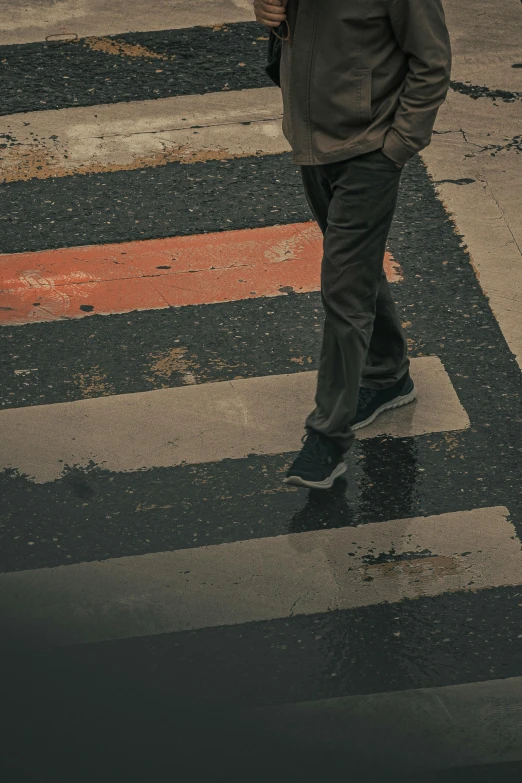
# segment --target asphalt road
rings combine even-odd
[[[185,780],[334,780],[519,781],[521,776],[522,578],[512,577],[522,530],[520,369],[508,299],[488,300],[475,258],[489,276],[502,274],[480,255],[472,199],[467,209],[458,193],[477,181],[460,170],[445,177],[436,141],[432,158],[415,158],[406,167],[388,249],[401,272],[393,286],[413,358],[438,357],[469,424],[441,431],[433,426],[398,437],[384,423],[381,435],[359,440],[350,454],[348,476],[329,493],[303,492],[280,483],[292,451],[262,452],[255,432],[270,429],[269,420],[252,423],[252,451],[240,459],[176,462],[175,448],[169,465],[144,464],[141,470],[111,470],[94,449],[90,460],[64,460],[52,481],[22,471],[11,443],[4,436],[0,450],[2,501],[0,536],[0,617],[5,780],[143,780],[155,777]],[[112,297],[112,315],[100,315],[89,305],[72,317],[51,309],[10,324],[1,295],[17,296],[6,283],[0,293],[1,352],[0,431],[9,432],[13,416],[48,410],[56,432],[70,420],[77,423],[77,454],[86,440],[81,403],[97,406],[110,397],[122,409],[132,395],[203,387],[220,390],[235,382],[278,376],[283,384],[318,367],[322,320],[319,290],[300,293],[283,286],[277,296],[249,296],[204,304],[136,310],[107,277],[100,280]],[[93,247],[109,256],[116,243],[132,243],[139,257],[154,239],[240,232],[312,221],[289,153],[228,154],[227,127],[238,119],[232,114],[218,126],[221,141],[214,158],[173,162],[167,156],[129,170],[105,163],[97,173],[12,178],[2,185],[0,272],[8,281],[20,253],[27,254],[27,269],[19,280],[44,302],[82,280],[53,271],[49,249]],[[4,162],[25,146],[6,125],[19,113],[63,112],[55,134],[77,128],[71,109],[225,92],[264,88],[264,34],[239,4],[227,9],[221,25],[129,33],[123,18],[104,35],[86,29],[78,41],[55,44],[32,31],[1,47]],[[306,536],[347,531],[357,540],[367,527],[404,519],[406,535],[416,519],[425,520],[426,549],[362,547],[361,592],[379,575],[384,597],[346,608],[299,610],[268,611],[261,620],[251,607],[264,604],[260,579],[269,562],[260,554],[250,581],[232,588],[231,619],[215,623],[226,547],[267,547],[287,536],[302,567],[302,594],[327,594],[336,584],[307,582],[331,557]],[[517,80],[507,85],[502,62],[491,68],[491,81],[462,55],[452,84],[455,106],[511,112],[522,98]],[[170,553],[210,557],[195,568],[196,598],[184,586],[186,570],[157,585],[156,565]],[[471,558],[503,551],[514,553],[496,561],[489,581],[454,582]],[[85,577],[84,595],[72,609],[80,643],[58,642],[61,616],[69,616],[74,584]],[[219,400],[193,437],[209,439],[228,414]],[[20,448],[45,462],[47,436],[34,428]],[[130,568],[120,598],[104,597],[104,584],[120,568]],[[491,532],[482,540],[461,512],[492,514]],[[204,610],[210,620],[170,632],[186,603],[188,615]],[[162,590],[168,591],[172,624],[154,626]],[[150,589],[139,587],[132,570],[150,562]],[[496,151],[506,171],[519,152],[516,144]],[[118,416],[99,437],[119,442]],[[492,240],[498,266],[506,254],[500,232]],[[514,198],[505,173],[498,191],[509,205]],[[452,216],[439,188],[447,187],[459,210]],[[467,541],[465,549],[452,547],[453,524]],[[165,404],[164,420],[176,428],[177,410]],[[52,136],[39,141],[48,162],[53,153]],[[136,448],[145,446],[152,434],[143,426]],[[451,515],[445,535],[433,532]],[[112,630],[96,636],[97,624]]]

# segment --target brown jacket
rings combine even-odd
[[[281,82],[284,106],[283,130],[292,148],[294,161],[299,164],[321,164],[343,160],[381,148],[388,157],[402,165],[415,153],[429,144],[438,108],[444,100],[449,86],[451,51],[441,0],[288,0],[287,14],[292,42],[283,44],[281,63]]]

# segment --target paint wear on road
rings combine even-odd
[[[69,317],[81,317],[90,313],[105,314],[202,304],[319,290],[323,236],[314,222],[266,228],[110,245],[104,245],[0,256],[0,324],[18,324]],[[389,282],[401,280],[400,267],[387,252],[384,263]]]

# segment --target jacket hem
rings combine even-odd
[[[350,159],[383,148],[386,135],[373,140],[349,146],[343,149],[330,153],[315,154],[310,156],[299,152],[292,152],[292,162],[298,165],[323,165],[331,163],[335,163]]]

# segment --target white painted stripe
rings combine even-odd
[[[281,130],[282,105],[280,89],[271,87],[231,92],[225,92],[142,101],[9,115],[0,118],[0,133],[7,138],[6,146],[0,151],[1,177],[4,181],[64,176],[76,173],[89,173],[160,165],[173,161],[188,163],[200,160],[233,158],[238,156],[282,153],[290,150]]]
[[[505,763],[522,760],[522,677],[511,678],[434,688],[362,695],[246,710],[240,713],[241,728],[263,739],[264,747],[269,747],[270,738],[284,738],[289,755],[302,749],[309,753],[331,753],[335,760],[345,755],[351,770],[360,768],[374,770],[375,780],[389,780],[390,774]],[[490,780],[499,780],[498,776],[492,768]],[[461,780],[472,781],[474,775]],[[379,770],[386,774],[382,779]]]
[[[59,478],[67,466],[86,466],[93,463],[114,471],[130,471],[148,468],[217,461],[228,458],[243,458],[251,454],[273,454],[296,451],[300,448],[305,417],[313,406],[316,380],[316,372],[308,372],[205,384],[0,411],[0,468],[13,468],[41,483]],[[441,431],[460,430],[469,426],[469,420],[439,359],[433,356],[413,359],[412,374],[418,389],[419,400],[409,406],[384,414],[372,425],[360,431],[360,437],[372,437],[379,434],[403,437]]]
[[[485,97],[477,99],[451,90],[440,111],[432,144],[421,153],[442,200],[463,238],[481,285],[508,345],[522,370],[522,209],[521,104],[519,100],[505,101]],[[452,76],[454,81],[522,94],[522,70],[512,67],[521,61],[522,17],[518,3],[491,3],[484,0],[445,0],[444,6],[452,40],[453,55]]]
[[[149,31],[180,28],[198,25],[211,26],[242,21],[253,21],[252,0],[148,0],[147,4],[132,0],[62,0],[38,0],[38,3],[3,0],[0,4],[2,19],[2,28],[0,32],[0,45],[43,41],[49,35],[65,33],[76,33],[78,37],[115,35],[127,32]]]
[[[338,529],[235,542],[227,544],[0,575],[0,639],[8,646],[30,642],[31,646],[62,645],[157,634],[317,613],[451,592],[517,584],[522,580],[522,550],[506,508],[498,507]],[[395,557],[395,563],[381,562],[387,556]]]
[[[440,196],[462,235],[467,247],[479,281],[508,344],[522,369],[522,331],[521,327],[522,291],[522,159],[518,147],[522,113],[520,102],[497,104],[487,99],[477,101],[468,96],[451,93],[440,112],[433,142],[422,154]],[[491,149],[499,151],[492,156]]]

